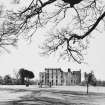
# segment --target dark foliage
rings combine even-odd
[[[11,85],[12,83],[12,77],[11,79],[10,75],[5,75],[4,78],[4,83],[3,84],[7,85]]]
[[[72,8],[75,4],[81,3],[80,2],[84,0],[63,0],[65,3],[69,3]]]
[[[31,71],[27,70],[23,68],[22,67],[19,71],[20,79],[21,79],[21,83],[22,85],[25,84],[25,78],[30,79],[34,78],[34,73]]]

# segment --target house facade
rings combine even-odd
[[[49,85],[50,82],[52,86],[53,85],[59,86],[60,84],[60,86],[63,85],[69,85],[67,86],[72,85],[77,85],[81,83],[81,70],[77,71],[71,71],[69,68],[67,72],[62,71],[62,69],[60,68],[45,68],[45,72],[40,72],[39,75],[39,81],[44,85]]]

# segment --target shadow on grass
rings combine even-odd
[[[21,97],[20,96],[20,100],[11,101],[5,102],[0,102],[0,105],[97,105],[95,104],[78,103],[72,103],[72,100],[67,101],[67,100],[64,99],[64,100],[56,98],[50,98],[49,96],[45,97],[43,97],[37,94],[41,93],[46,92],[46,93],[49,92],[53,94],[55,94],[59,96],[58,94],[59,94],[63,97],[65,95],[69,96],[70,95],[75,95],[76,97],[81,96],[87,96],[87,97],[92,96],[92,97],[99,96],[105,96],[105,94],[98,93],[94,93],[90,92],[89,95],[88,95],[84,92],[69,91],[65,91],[51,90],[46,90],[42,89],[44,90],[31,90],[32,92],[32,94]],[[23,89],[19,90],[21,89],[14,91],[12,92],[21,92],[19,91],[23,92],[26,90]]]

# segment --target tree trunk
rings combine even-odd
[[[26,81],[26,85],[25,83],[26,87],[29,87],[29,78],[27,76]]]
[[[87,82],[87,95],[88,93],[89,84]]]
[[[26,84],[24,82],[24,77],[21,77],[21,85],[22,85]]]

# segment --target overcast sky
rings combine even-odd
[[[44,32],[42,32],[40,31],[35,34],[39,34],[32,38],[33,39],[31,43],[31,44],[26,43],[28,42],[23,41],[19,41],[18,46],[18,48],[9,48],[11,52],[10,53],[6,53],[6,52],[1,53],[0,60],[0,75],[4,76],[4,75],[8,74],[13,75],[14,71],[16,71],[20,68],[25,68],[30,70],[34,72],[36,77],[37,78],[38,78],[38,74],[40,71],[44,71],[44,68],[47,67],[59,68],[60,67],[63,69],[61,70],[67,71],[68,66],[72,70],[77,70],[81,69],[82,73],[86,71],[87,72],[93,70],[97,78],[100,79],[105,80],[105,31],[102,33],[94,32],[94,34],[92,38],[91,37],[89,47],[87,50],[87,54],[85,57],[85,62],[87,62],[86,64],[82,64],[82,65],[75,63],[73,63],[65,61],[60,60],[58,63],[58,58],[57,60],[56,56],[45,57],[41,57],[39,53],[39,49],[38,47],[41,41],[39,36]],[[10,8],[12,7],[10,3],[13,1],[11,0],[0,0],[0,4],[4,4],[5,6],[5,8]]]

